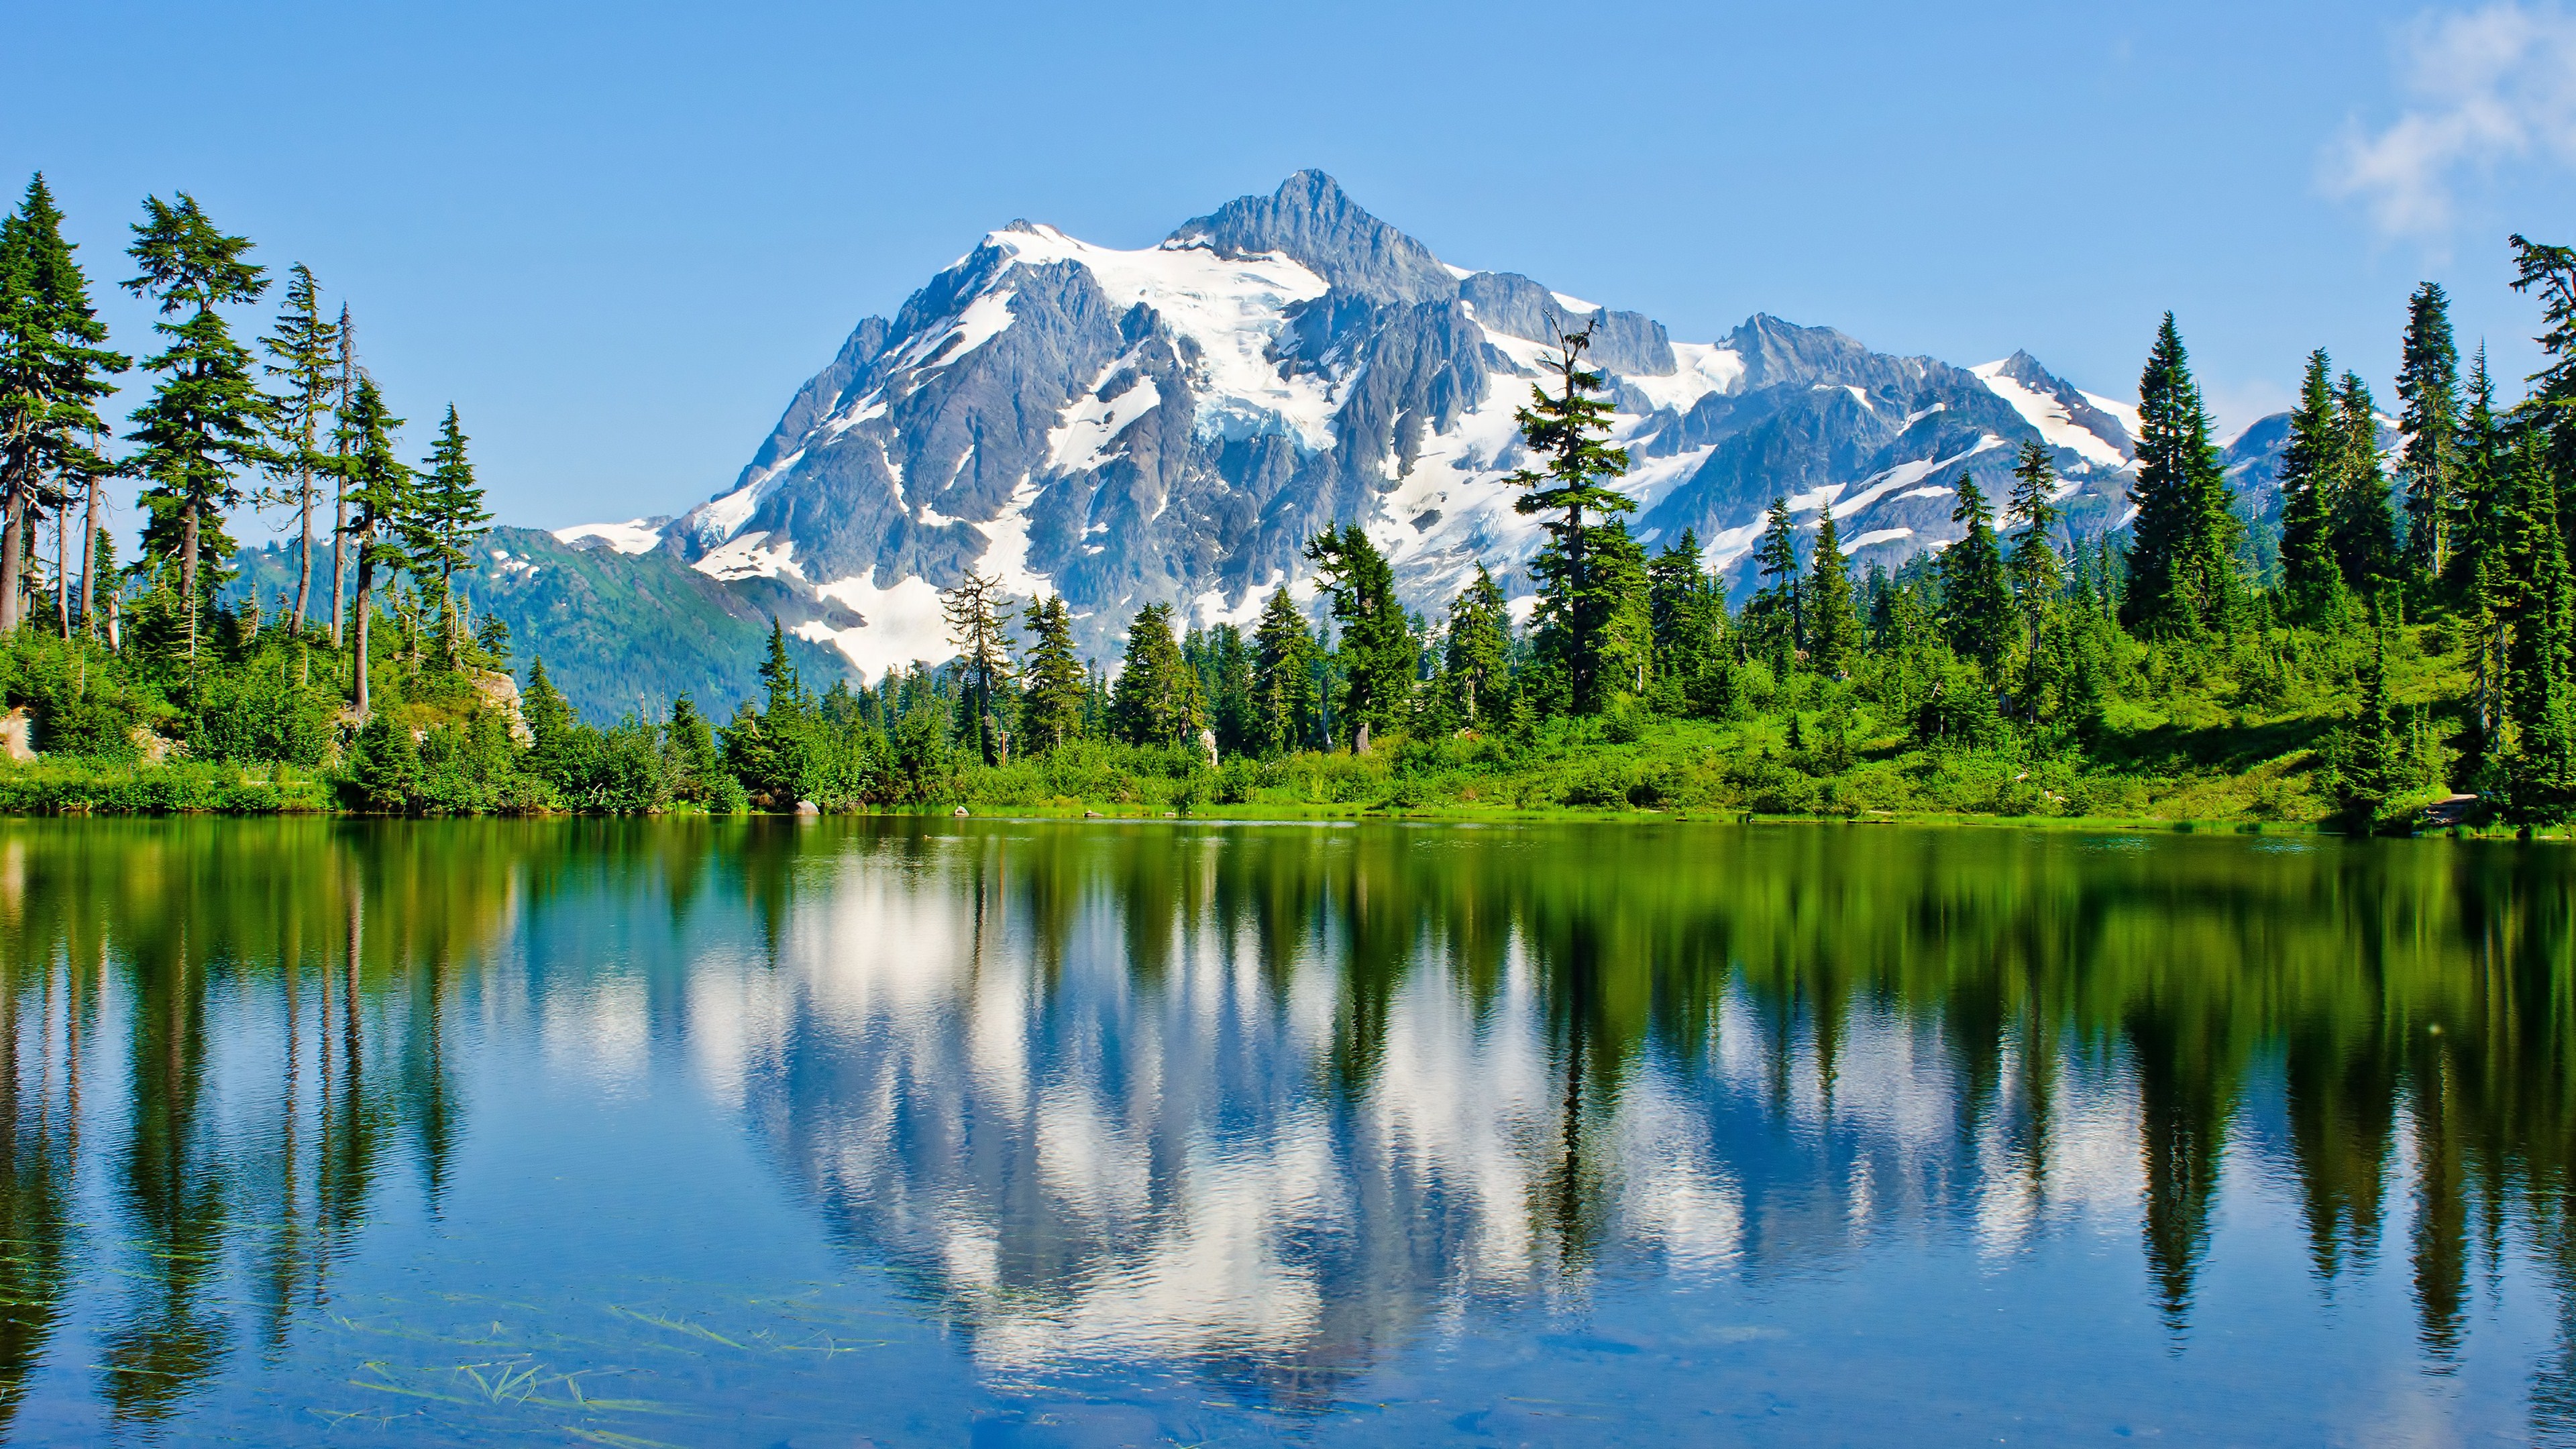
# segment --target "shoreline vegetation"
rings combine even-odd
[[[41,175],[0,231],[0,812],[462,814],[943,811],[1120,818],[1723,819],[2093,822],[2116,828],[2549,833],[2576,814],[2576,250],[2513,238],[2517,290],[2538,303],[2545,366],[2519,403],[2501,404],[2481,347],[2465,371],[2438,285],[2408,299],[2392,449],[2368,387],[2315,352],[2288,427],[2276,512],[2226,478],[2178,327],[2167,314],[2142,372],[2130,515],[2115,534],[2075,536],[2058,515],[2070,485],[2036,437],[1926,476],[1962,532],[1892,569],[1848,565],[1829,489],[1774,497],[1747,558],[1629,531],[1624,451],[1585,330],[1564,334],[1522,409],[1513,485],[1544,543],[1500,578],[1473,560],[1437,619],[1405,607],[1392,562],[1360,523],[1327,523],[1306,544],[1312,591],[1274,590],[1251,625],[1191,626],[1164,602],[1135,611],[1116,668],[1080,657],[1066,599],[1017,599],[970,570],[942,592],[953,657],[809,690],[775,621],[754,698],[712,717],[686,694],[605,725],[580,719],[535,659],[519,674],[507,627],[473,616],[474,545],[492,525],[453,406],[415,466],[397,441],[405,424],[357,358],[352,318],[297,264],[256,356],[232,331],[273,280],[187,196],[146,198],[123,287],[158,304],[149,387],[116,451],[97,410],[135,360],[112,351]],[[225,600],[237,550],[226,528],[245,506],[292,520],[293,591]],[[144,521],[138,558],[122,563],[103,517],[115,479],[132,480]]]

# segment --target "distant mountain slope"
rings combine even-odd
[[[1459,269],[1360,207],[1321,172],[1299,172],[1270,195],[1238,198],[1141,251],[1100,247],[1026,221],[995,231],[886,318],[868,318],[795,398],[731,487],[672,522],[601,526],[619,549],[666,553],[715,580],[767,583],[811,605],[799,629],[867,670],[948,653],[935,594],[971,568],[998,575],[1019,595],[1061,590],[1075,607],[1092,649],[1106,655],[1138,606],[1175,601],[1191,623],[1248,618],[1279,583],[1311,599],[1301,544],[1323,525],[1362,521],[1395,561],[1409,602],[1433,612],[1484,562],[1519,596],[1539,533],[1502,479],[1524,460],[1514,423],[1554,330],[1590,321],[1636,467],[1620,485],[1641,503],[1633,527],[1653,545],[1695,529],[1712,563],[1737,577],[1771,497],[1782,494],[1808,528],[1829,504],[1861,560],[1895,561],[1955,536],[1948,488],[1965,471],[2000,501],[2012,457],[2026,438],[2047,444],[2064,478],[2070,528],[2097,532],[2121,521],[2133,419],[2122,404],[2073,389],[2024,353],[1978,368],[1877,353],[1841,333],[1758,315],[1718,342],[1677,342],[1653,319],[1563,295],[1516,274]]]
[[[730,586],[688,567],[667,551],[623,555],[593,540],[570,544],[544,531],[495,528],[476,551],[478,568],[464,583],[478,618],[495,614],[509,626],[520,675],[533,659],[543,658],[550,678],[584,716],[607,722],[631,710],[660,711],[686,692],[710,715],[722,716],[736,700],[755,697],[773,607],[790,623],[821,618],[847,626],[853,616],[817,612],[810,602],[774,585]],[[270,611],[294,588],[295,560],[291,548],[273,545],[238,554],[239,575],[226,591],[235,601],[252,588]],[[818,691],[852,672],[838,651],[800,639],[794,646],[801,674]],[[316,581],[318,605],[328,585],[326,554]]]

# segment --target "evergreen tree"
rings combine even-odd
[[[234,546],[223,530],[225,510],[241,500],[238,474],[271,458],[265,442],[275,405],[252,382],[250,354],[235,341],[217,306],[254,302],[267,288],[264,269],[244,259],[252,243],[218,230],[184,191],[174,205],[149,196],[130,251],[140,274],[122,284],[137,296],[150,294],[164,320],[154,325],[169,345],[145,364],[163,375],[149,400],[132,415],[130,439],[141,446],[125,468],[146,481],[147,551],[179,554],[189,661],[197,657],[201,553],[228,558]]]
[[[1155,603],[1141,608],[1130,626],[1121,672],[1115,684],[1111,711],[1119,737],[1136,746],[1166,746],[1191,742],[1203,724],[1203,706],[1191,671],[1187,668],[1172,629],[1173,610],[1169,604]]]
[[[1606,486],[1629,468],[1627,452],[1607,445],[1614,405],[1599,395],[1605,375],[1581,365],[1592,338],[1589,324],[1580,332],[1560,333],[1557,354],[1541,364],[1560,381],[1554,396],[1534,385],[1532,404],[1514,414],[1526,445],[1546,461],[1543,471],[1516,470],[1505,482],[1524,491],[1514,506],[1522,514],[1553,515],[1543,523],[1548,543],[1532,566],[1538,582],[1540,633],[1565,676],[1574,709],[1585,713],[1599,708],[1607,693],[1601,677],[1603,637],[1624,602],[1622,589],[1597,577],[1592,536],[1600,522],[1635,510],[1636,501]]]
[[[1862,646],[1862,633],[1846,561],[1840,548],[1836,521],[1829,504],[1820,517],[1817,537],[1803,591],[1806,602],[1810,664],[1821,673],[1833,678],[1850,673]]]
[[[559,782],[568,774],[579,725],[566,698],[553,686],[539,658],[532,661],[529,678],[521,698],[521,714],[532,741],[524,761],[530,773]],[[357,555],[362,589],[369,573],[363,545]],[[363,615],[359,623],[362,638],[365,630]],[[410,730],[396,726],[407,738]]]
[[[2460,399],[2457,350],[2448,314],[2447,297],[2440,285],[2425,281],[2410,298],[2396,387],[2401,409],[2399,429],[2403,439],[2397,472],[2406,500],[2408,576],[2420,585],[2441,577],[2447,562],[2456,483]]]
[[[263,370],[282,381],[272,425],[275,458],[271,465],[279,486],[264,492],[260,501],[295,508],[298,520],[298,576],[292,614],[294,633],[303,636],[313,576],[314,514],[318,479],[331,473],[330,458],[323,448],[323,425],[331,411],[336,385],[338,330],[319,311],[318,284],[309,269],[299,262],[290,269],[276,331],[261,341],[271,360]]]
[[[2510,485],[2503,431],[2494,406],[2494,388],[2482,345],[2472,364],[2458,443],[2458,473],[2447,582],[2460,603],[2472,680],[2470,757],[2479,767],[2492,762],[2503,725],[2506,634],[2515,596],[2515,578],[2506,555],[2508,533],[2500,504]]]
[[[107,336],[89,301],[86,278],[61,230],[62,217],[40,172],[31,178],[18,211],[0,222],[0,519],[0,636],[14,632],[21,620],[24,567],[34,529],[33,516],[52,482],[58,521],[67,507],[70,480],[91,484],[110,467],[87,443],[103,429],[94,405],[113,389],[106,378],[129,367],[129,358],[101,347]],[[94,503],[87,534],[96,532]]]
[[[1049,753],[1083,734],[1084,699],[1090,680],[1074,649],[1070,610],[1059,594],[1029,605],[1021,620],[1031,639],[1021,672],[1027,686],[1021,700],[1020,737],[1025,751]]]
[[[2389,490],[2378,439],[2378,416],[2369,390],[2357,375],[2346,371],[2336,394],[2336,430],[2340,439],[2335,540],[2339,566],[2347,583],[2375,601],[2384,587],[2398,579],[2399,560]]]
[[[477,483],[455,407],[448,405],[416,491],[413,511],[403,528],[408,570],[416,577],[430,582],[441,625],[442,653],[451,657],[463,623],[454,581],[456,572],[475,568],[472,546],[489,531],[493,516],[484,506],[484,492]]]
[[[2576,594],[2557,518],[2555,491],[2541,472],[2540,460],[2526,449],[2517,460],[2513,492],[2527,565],[2520,616],[2513,625],[2507,695],[2515,733],[2506,769],[2509,812],[2521,824],[2549,824],[2565,821],[2576,808],[2576,697],[2572,697],[2568,654],[2576,644]]]
[[[1304,556],[1318,567],[1318,583],[1330,598],[1333,616],[1340,626],[1343,681],[1337,704],[1338,722],[1346,741],[1356,746],[1361,726],[1380,732],[1401,726],[1411,712],[1413,687],[1419,663],[1419,646],[1396,595],[1393,570],[1358,523],[1326,530],[1308,542]]]
[[[2510,237],[2518,272],[2511,286],[2517,292],[2536,293],[2542,301],[2542,333],[2537,339],[2546,360],[2543,369],[2531,376],[2532,392],[2518,412],[2526,412],[2547,443],[2546,467],[2563,488],[2576,488],[2576,248],[2534,243],[2518,233]],[[2562,528],[2576,523],[2576,519],[2561,518]]]
[[[1953,648],[1983,667],[1991,678],[1999,669],[2015,629],[2014,607],[2003,558],[1992,524],[1990,504],[1971,476],[1963,473],[1955,487],[1957,501],[1951,520],[1965,525],[1965,535],[1942,552],[1938,560],[1946,632]]]
[[[334,514],[331,589],[331,645],[336,651],[344,642],[345,571],[349,555],[347,434],[335,425],[333,444]],[[344,415],[354,402],[357,369],[354,358],[354,333],[348,306],[344,302],[336,329],[340,369],[336,409]]]
[[[1766,528],[1754,557],[1758,573],[1766,582],[1753,599],[1748,618],[1783,669],[1804,642],[1798,560],[1792,519],[1784,496],[1774,496],[1766,515]]]
[[[1591,531],[1592,589],[1605,602],[1590,677],[1593,687],[1603,693],[1587,707],[1596,711],[1617,693],[1645,694],[1653,676],[1652,588],[1647,557],[1621,519],[1613,519]],[[1548,641],[1557,621],[1541,616],[1540,641]],[[1542,546],[1540,564],[1554,547],[1553,540]]]
[[[1252,734],[1252,690],[1251,657],[1240,629],[1222,621],[1203,632],[1193,631],[1184,644],[1184,654],[1194,671],[1220,751],[1227,756],[1258,750]]]
[[[1503,593],[1481,562],[1474,580],[1450,603],[1443,674],[1460,723],[1467,729],[1482,731],[1496,719],[1508,688],[1511,621]]]
[[[1007,744],[999,732],[994,703],[996,695],[1011,669],[997,606],[1001,581],[969,571],[953,589],[942,593],[943,613],[952,643],[959,649],[967,687],[966,708],[972,712],[972,734],[982,763],[989,767],[1001,763]]]
[[[1254,747],[1265,755],[1310,748],[1319,738],[1320,703],[1315,677],[1318,650],[1313,635],[1286,589],[1280,587],[1269,598],[1255,629],[1252,688],[1253,704],[1250,726]]]
[[[2309,355],[2299,400],[2292,412],[2279,476],[2284,498],[2280,555],[2285,587],[2294,619],[2313,624],[2333,615],[2343,593],[2344,579],[2335,544],[2345,437],[2337,416],[2330,360],[2323,348]]]
[[[2024,627],[2024,649],[2036,654],[2043,619],[2054,608],[2065,589],[2063,566],[2051,537],[2060,515],[2055,502],[2058,482],[2049,450],[2036,440],[2026,441],[2017,459],[2008,512],[2020,529],[2008,559],[2008,571]]]
[[[1649,567],[1651,620],[1658,674],[1678,673],[1683,659],[1684,640],[1698,599],[1709,590],[1710,582],[1702,564],[1701,547],[1694,530],[1685,527],[1683,534],[1657,555]]]
[[[2136,507],[2128,565],[2129,580],[2124,602],[2130,621],[2148,634],[2194,633],[2221,626],[2230,618],[2236,591],[2236,543],[2240,529],[2216,449],[2210,438],[2211,424],[2172,314],[2167,312],[2141,378],[2137,480],[2127,496]]]
[[[402,569],[408,558],[394,531],[411,512],[415,483],[411,470],[396,457],[391,435],[403,421],[390,415],[372,378],[361,375],[349,406],[336,419],[337,446],[333,466],[340,474],[349,517],[343,527],[354,548],[356,568],[355,623],[355,708],[362,721],[371,713],[370,674],[371,621],[374,611],[373,590],[377,569]]]

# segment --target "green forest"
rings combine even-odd
[[[2257,515],[2229,484],[2179,328],[2168,313],[2146,355],[2127,520],[2109,535],[2072,534],[2049,449],[2026,442],[2002,498],[1955,477],[1955,544],[1855,576],[1829,507],[1808,524],[1775,498],[1739,603],[1688,534],[1653,552],[1629,531],[1604,376],[1586,364],[1589,332],[1566,335],[1518,420],[1530,464],[1510,479],[1546,536],[1519,610],[1484,568],[1436,619],[1406,609],[1388,561],[1357,523],[1309,539],[1318,610],[1276,591],[1253,626],[1180,630],[1170,604],[1139,609],[1116,661],[1082,658],[1064,599],[1017,600],[970,572],[944,594],[955,658],[812,690],[774,623],[758,696],[588,721],[471,601],[476,542],[492,524],[457,410],[400,405],[435,422],[420,457],[399,442],[407,422],[356,358],[352,320],[302,264],[275,276],[185,193],[145,199],[118,285],[158,308],[146,355],[115,351],[42,176],[0,227],[0,709],[0,811],[714,812],[973,807],[1114,814],[1661,812],[1749,815],[2125,818],[2382,829],[2564,827],[2576,813],[2576,249],[2511,238],[2516,290],[2534,303],[2544,366],[2507,402],[2480,349],[2464,361],[2436,284],[2406,303],[2393,450],[2368,385],[2313,353],[2291,418],[2278,517]],[[297,581],[276,608],[225,595],[245,510],[285,520]],[[122,560],[103,510],[130,488],[143,523],[137,556]],[[117,437],[99,411],[129,374],[145,392]]]

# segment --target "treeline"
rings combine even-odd
[[[389,706],[408,723],[474,719],[508,661],[508,631],[495,619],[476,627],[463,581],[490,520],[456,409],[447,407],[418,466],[400,456],[395,438],[403,424],[358,358],[349,307],[330,313],[315,275],[301,263],[287,270],[272,328],[251,347],[237,340],[235,314],[268,295],[275,279],[188,194],[146,198],[126,254],[135,274],[118,285],[155,304],[154,349],[139,362],[150,387],[117,448],[98,410],[137,361],[112,349],[60,211],[40,174],[0,228],[0,629],[0,693],[32,715],[36,746],[51,756],[108,766],[175,755],[198,764],[267,764],[320,769],[341,758],[349,736]],[[245,507],[290,517],[297,584],[274,601],[219,602],[237,549],[230,530]],[[142,520],[140,556],[120,562],[108,518],[117,481],[134,483]]]
[[[270,279],[189,197],[146,199],[125,287],[160,304],[150,393],[113,458],[95,409],[131,360],[110,350],[41,176],[0,234],[0,421],[6,424],[0,691],[31,711],[49,779],[0,788],[0,807],[89,801],[140,757],[225,772],[203,799],[157,784],[130,805],[339,803],[374,810],[849,808],[953,801],[1187,809],[1203,804],[1701,807],[1809,812],[2196,813],[2395,824],[2454,791],[2480,797],[2469,816],[2546,826],[2576,815],[2576,587],[2569,582],[2576,481],[2576,251],[2513,237],[2517,289],[2540,303],[2545,367],[2507,404],[2478,352],[2464,373],[2440,287],[2419,288],[2406,316],[2394,453],[2367,385],[2312,356],[2289,434],[2278,519],[2256,515],[2228,481],[2179,330],[2167,315],[2144,366],[2129,515],[2108,534],[2070,533],[2050,450],[2026,442],[2007,478],[1951,478],[1961,538],[1893,569],[1852,570],[1834,510],[1773,500],[1737,605],[1698,538],[1640,541],[1588,332],[1565,335],[1519,419],[1528,464],[1510,479],[1545,538],[1521,580],[1476,567],[1436,619],[1406,609],[1390,561],[1357,523],[1310,539],[1311,591],[1276,590],[1249,621],[1185,629],[1168,603],[1138,610],[1114,669],[1082,656],[1064,599],[1016,600],[971,572],[944,595],[955,658],[813,693],[774,627],[760,697],[711,718],[690,698],[603,729],[577,719],[536,666],[514,712],[506,629],[474,625],[464,583],[489,520],[453,407],[419,465],[400,457],[390,407],[300,265],[257,357],[234,341],[227,313],[259,300]],[[272,606],[219,604],[241,506],[292,513],[299,582]],[[143,554],[120,566],[100,518],[108,481],[138,481]],[[262,796],[242,768],[271,765],[276,791]]]

